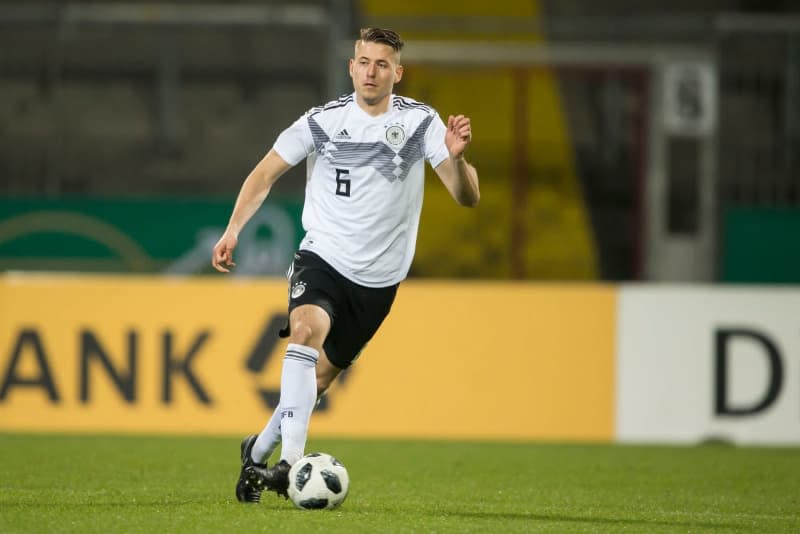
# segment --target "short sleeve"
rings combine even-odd
[[[308,122],[307,115],[303,115],[279,135],[273,147],[280,157],[292,166],[296,165],[313,152],[314,148],[313,140]]]
[[[434,113],[433,119],[430,124],[425,134],[425,157],[434,169],[450,156],[445,143],[446,128],[438,113]]]

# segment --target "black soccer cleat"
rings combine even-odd
[[[269,468],[253,464],[243,469],[246,478],[251,487],[255,487],[259,488],[259,493],[264,490],[274,491],[288,500],[289,472],[291,467],[285,460],[281,460],[280,462]]]
[[[251,451],[257,438],[256,434],[243,438],[240,446],[241,462],[241,471],[236,486],[236,497],[240,502],[255,503],[259,503],[261,494],[263,488],[253,484],[248,476],[247,471],[250,467],[267,468],[266,464],[259,464],[253,461],[251,457]]]

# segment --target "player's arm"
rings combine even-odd
[[[470,119],[462,115],[449,117],[445,136],[445,142],[450,156],[436,167],[435,171],[442,181],[454,199],[462,206],[476,207],[480,199],[478,175],[475,167],[468,163],[464,157],[464,152],[472,139]]]
[[[261,206],[273,185],[281,175],[285,173],[291,166],[272,149],[266,155],[254,168],[246,178],[237,197],[227,228],[213,249],[212,258],[212,266],[220,272],[228,272],[231,267],[235,266],[233,259],[233,251],[237,245],[240,231]]]

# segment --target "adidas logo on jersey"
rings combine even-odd
[[[349,140],[352,138],[351,137],[346,129],[342,129],[339,133],[337,133],[334,139],[339,140]]]

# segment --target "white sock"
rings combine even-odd
[[[282,437],[281,435],[280,416],[281,410],[279,404],[275,409],[267,424],[257,438],[251,450],[251,459],[258,464],[267,462],[277,447],[281,442]],[[323,392],[317,396],[314,407],[315,410],[326,392]]]
[[[257,438],[251,450],[251,459],[257,463],[264,463],[270,457],[281,441],[280,417],[281,409],[279,404],[273,413],[267,424]]]
[[[303,456],[306,442],[310,417],[316,401],[316,363],[319,357],[319,352],[311,347],[290,343],[287,348],[283,363],[281,381],[281,390],[279,408],[281,417],[280,422],[280,428],[282,440],[281,459],[292,465]]]

